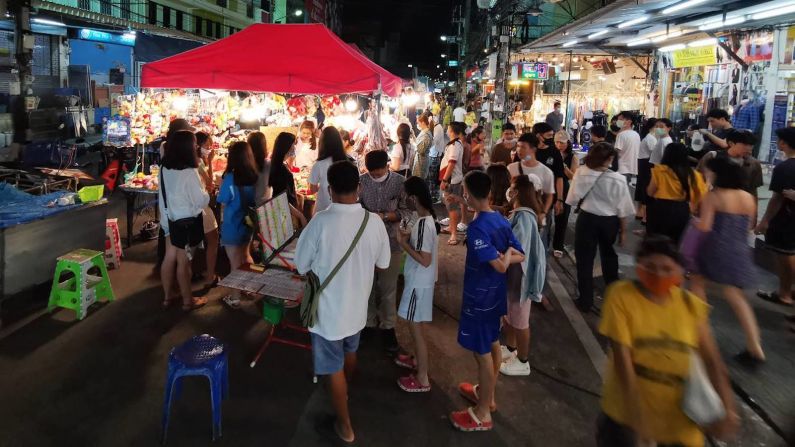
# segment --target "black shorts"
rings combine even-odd
[[[795,215],[790,215],[787,210],[783,209],[771,220],[765,235],[765,247],[779,254],[786,255],[795,255]]]
[[[201,211],[197,216],[189,218],[180,219],[175,221],[169,220],[169,233],[171,244],[176,247],[182,249],[188,249],[200,246],[204,240],[203,215]]]

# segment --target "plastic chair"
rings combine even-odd
[[[110,219],[106,219],[106,229],[105,252],[105,261],[107,266],[113,266],[114,270],[120,268],[123,254],[121,246],[120,231],[119,233],[118,219],[114,218]]]
[[[162,420],[162,432],[161,443],[165,445],[169,421],[169,415],[174,393],[179,396],[181,389],[181,378],[187,376],[205,376],[209,379],[212,414],[212,437],[213,441],[221,436],[221,402],[229,395],[228,365],[227,354],[224,346],[218,339],[206,334],[193,337],[181,345],[172,349],[169,355],[168,366],[168,371]]]

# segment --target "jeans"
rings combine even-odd
[[[539,229],[540,236],[544,247],[545,252],[549,253],[548,252],[551,243],[553,231],[553,223],[555,222],[554,215],[554,206],[546,216],[545,221],[545,225]]]
[[[392,253],[389,267],[385,270],[376,272],[371,293],[369,299],[368,307],[367,326],[372,328],[377,327],[384,329],[394,329],[397,318],[397,308],[396,299],[397,279],[401,272],[403,263],[403,255],[401,251],[396,253]]]
[[[579,293],[578,307],[583,310],[589,310],[593,304],[594,283],[593,278],[593,268],[597,247],[600,253],[603,276],[606,286],[618,279],[618,256],[614,248],[620,228],[620,219],[616,216],[598,216],[581,210],[577,219],[575,230],[575,252],[577,268],[578,289]]]
[[[555,216],[555,225],[553,241],[552,245],[554,250],[563,251],[565,242],[565,237],[568,225],[568,222],[571,210],[571,206],[567,204],[564,204],[562,214]]]

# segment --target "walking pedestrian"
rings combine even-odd
[[[309,177],[309,184],[310,192],[317,195],[314,212],[315,214],[325,209],[331,204],[331,200],[328,185],[327,173],[328,169],[333,162],[348,160],[340,133],[334,126],[327,126],[323,130],[319,139],[317,160],[311,169]]]
[[[271,168],[268,153],[267,139],[264,133],[258,131],[250,133],[247,140],[251,147],[258,175],[255,187],[255,202],[256,206],[260,206],[271,198],[271,189],[269,185],[269,179]]]
[[[505,273],[510,265],[524,261],[522,247],[516,239],[507,220],[489,208],[488,197],[491,186],[489,178],[484,172],[475,171],[468,174],[464,180],[464,189],[467,205],[476,210],[477,216],[470,225],[467,232],[467,250],[461,315],[459,321],[458,341],[461,346],[473,353],[478,366],[478,384],[463,383],[459,385],[459,393],[476,406],[449,414],[452,424],[458,429],[464,431],[487,431],[493,428],[491,412],[496,411],[495,392],[496,377],[501,363],[501,354],[499,342],[500,320],[507,312],[506,277]]]
[[[491,209],[505,216],[508,215],[511,209],[509,200],[506,194],[511,184],[511,176],[506,166],[501,164],[492,164],[485,170],[491,181],[491,190],[489,196],[489,202]]]
[[[616,137],[614,145],[618,155],[618,172],[626,177],[627,183],[630,183],[633,177],[637,175],[638,171],[638,156],[640,149],[641,141],[640,136],[633,128],[635,121],[635,115],[630,112],[624,111],[619,113],[616,122],[616,126],[620,129]]]
[[[563,197],[567,197],[571,182],[579,166],[579,159],[573,151],[573,147],[568,132],[560,131],[555,134],[555,146],[562,156],[564,165],[563,192]],[[555,216],[555,225],[553,241],[553,255],[557,258],[562,258],[570,214],[571,206],[563,202],[563,211]]]
[[[707,188],[702,175],[690,167],[686,146],[680,143],[672,143],[665,150],[662,162],[652,168],[651,179],[647,189],[648,196],[652,198],[648,207],[647,220],[647,234],[664,235],[678,243],[687,226],[692,214],[696,213],[701,200],[707,194]]]
[[[553,105],[553,111],[546,115],[545,123],[551,127],[554,132],[560,131],[563,123],[564,119],[563,115],[560,110],[561,108],[561,102],[555,101]]]
[[[170,296],[174,279],[176,278],[183,310],[193,310],[206,304],[208,299],[193,297],[191,286],[191,261],[195,249],[202,245],[204,233],[203,228],[203,211],[209,203],[209,197],[197,171],[198,161],[196,154],[196,139],[193,132],[186,130],[173,131],[166,142],[162,164],[158,202],[160,215],[163,216],[161,224],[166,240],[165,254],[160,269],[161,277],[164,293],[163,308],[169,307],[172,301],[179,299]]]
[[[332,204],[313,218],[299,237],[295,255],[296,268],[302,275],[312,270],[321,282],[329,281],[316,298],[318,302],[316,323],[310,327],[314,371],[317,376],[327,376],[327,384],[337,420],[327,430],[348,444],[354,442],[355,437],[348,406],[348,386],[355,371],[360,334],[367,319],[367,303],[374,281],[374,270],[390,268],[390,248],[385,228],[375,213],[368,213],[359,203],[360,176],[357,167],[346,160],[332,163],[327,172]],[[369,153],[380,153],[387,155],[382,150]]]
[[[542,182],[543,201],[539,216],[541,228],[541,235],[544,246],[548,248],[549,244],[552,224],[552,220],[548,217],[552,215],[555,198],[555,178],[552,170],[542,163],[536,155],[539,142],[534,134],[523,134],[519,139],[518,148],[517,152],[522,161],[510,164],[508,168],[512,178],[522,175],[534,174],[540,178]]]
[[[752,286],[755,282],[753,255],[747,240],[748,231],[752,228],[756,207],[753,196],[742,189],[744,185],[744,177],[740,166],[726,159],[718,158],[706,162],[707,178],[713,188],[703,199],[700,207],[698,228],[706,234],[700,249],[697,261],[699,274],[692,276],[692,289],[697,295],[706,300],[705,280],[722,285],[724,295],[738,319],[746,338],[746,350],[735,357],[742,363],[754,365],[764,362],[765,357],[761,344],[759,329],[753,310],[746,300],[742,289]]]
[[[596,441],[598,447],[635,447],[640,445],[677,446],[704,446],[703,431],[683,411],[682,404],[693,361],[702,360],[709,380],[719,396],[726,411],[725,418],[709,428],[710,432],[723,440],[739,429],[739,420],[728,375],[709,326],[709,306],[697,296],[680,288],[685,273],[674,242],[664,237],[652,236],[642,242],[636,256],[638,281],[619,281],[608,288],[598,331],[610,340],[610,354],[602,393],[601,410],[597,425]]]
[[[576,303],[580,310],[586,312],[593,307],[593,266],[597,248],[601,258],[602,271],[606,287],[618,279],[618,258],[614,246],[616,242],[623,246],[626,234],[626,218],[634,214],[634,206],[626,180],[622,175],[609,169],[616,155],[615,149],[609,143],[597,143],[589,151],[584,160],[585,166],[580,166],[572,181],[566,203],[573,207],[578,215],[575,227],[575,250],[579,296]]]
[[[546,276],[546,257],[538,226],[538,213],[541,208],[537,189],[530,177],[540,184],[540,179],[532,173],[528,176],[519,176],[513,179],[512,187],[508,192],[513,210],[510,217],[511,228],[515,237],[524,249],[525,258],[521,263],[513,264],[507,269],[507,312],[503,329],[505,346],[501,346],[501,358],[500,373],[510,376],[527,376],[532,371],[529,364],[530,332],[530,317],[532,302],[540,303]]]
[[[778,138],[777,143],[779,150],[783,152],[785,159],[774,168],[770,185],[770,189],[773,193],[763,218],[756,229],[756,234],[765,234],[765,247],[776,254],[778,266],[779,288],[778,292],[758,292],[759,296],[769,301],[788,306],[793,306],[793,298],[792,289],[795,276],[795,128],[783,128],[776,131]]]
[[[564,188],[565,166],[562,155],[556,148],[554,142],[554,132],[551,126],[545,123],[536,123],[532,128],[532,132],[538,139],[538,149],[535,155],[538,161],[542,163],[550,169],[554,176],[554,186],[553,209],[547,210],[555,213],[550,212],[545,215],[546,220],[543,225],[546,230],[542,233],[545,243],[545,247],[549,248],[551,244],[552,230],[555,216],[560,215],[563,211],[563,206],[565,202]]]
[[[442,229],[442,233],[451,234],[447,245],[458,245],[457,233],[466,231],[467,226],[463,223],[466,218],[466,207],[462,205],[463,201],[463,169],[462,171],[464,148],[462,141],[464,128],[464,124],[460,122],[453,122],[448,127],[448,134],[450,141],[445,148],[444,156],[442,160],[440,174],[441,186],[444,196],[444,200],[449,216],[449,225]]]
[[[634,196],[635,200],[638,204],[637,209],[636,219],[646,223],[646,210],[648,203],[647,189],[651,178],[651,167],[650,158],[653,150],[657,144],[657,140],[653,131],[657,122],[657,118],[648,118],[642,128],[640,135],[641,141],[638,156],[638,168],[637,181]]]
[[[388,154],[384,151],[371,151],[366,156],[365,160],[368,173],[361,175],[360,202],[365,209],[374,213],[385,224],[391,250],[389,266],[376,274],[369,300],[367,316],[367,329],[365,338],[370,338],[377,327],[381,330],[385,349],[391,353],[398,352],[399,346],[394,330],[397,316],[396,297],[397,281],[402,265],[402,250],[397,240],[398,227],[402,220],[408,216],[404,187],[405,177],[388,170]]]
[[[420,131],[416,140],[416,156],[412,166],[412,175],[425,179],[428,177],[431,148],[433,144],[433,136],[430,127],[432,123],[432,118],[428,113],[424,113],[419,116],[417,121]]]
[[[428,372],[429,368],[428,350],[425,337],[425,326],[432,321],[434,287],[438,274],[438,227],[435,221],[435,214],[427,186],[420,177],[410,177],[404,184],[408,207],[417,213],[418,219],[411,228],[399,228],[397,235],[398,243],[407,255],[404,268],[405,284],[398,314],[403,319],[408,322],[414,345],[414,356],[400,354],[395,357],[395,363],[400,366],[416,372],[398,379],[398,386],[406,392],[428,392],[431,388]]]
[[[518,140],[517,139],[516,129],[514,125],[510,123],[507,123],[503,125],[501,137],[492,148],[489,158],[492,165],[497,164],[502,164],[506,166],[513,162],[513,158],[516,148]]]

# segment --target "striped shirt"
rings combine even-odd
[[[405,193],[403,187],[405,180],[403,176],[393,172],[389,172],[388,178],[381,182],[375,182],[369,174],[363,174],[360,178],[361,189],[360,194],[360,202],[366,210],[376,213],[396,212],[398,216],[398,220],[394,222],[385,223],[392,253],[397,253],[402,251],[396,239],[396,232],[400,221],[409,214],[405,201]]]

